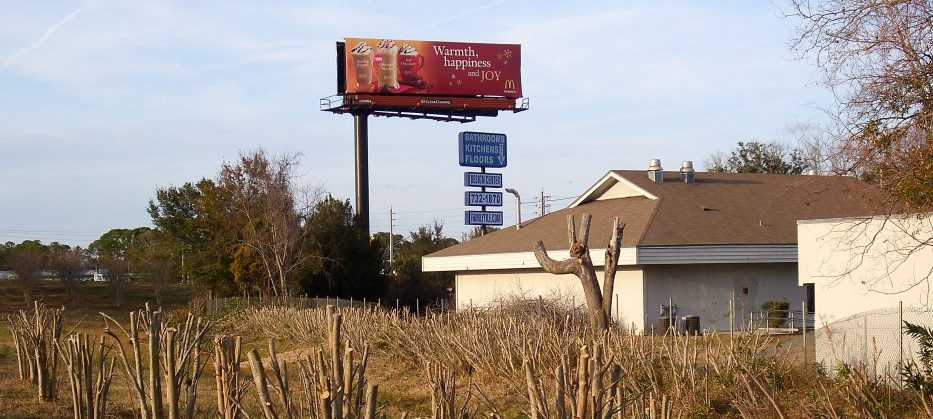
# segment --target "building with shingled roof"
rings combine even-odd
[[[456,273],[455,303],[457,307],[484,306],[512,298],[560,298],[580,305],[585,301],[579,279],[572,275],[553,275],[543,271],[532,251],[535,241],[542,240],[553,259],[568,258],[567,217],[572,214],[578,221],[584,213],[592,214],[589,247],[600,281],[605,250],[609,242],[613,217],[620,217],[625,224],[613,298],[613,319],[636,330],[650,330],[671,299],[678,316],[698,315],[703,328],[729,329],[729,304],[735,298],[737,327],[742,327],[765,301],[786,300],[795,308],[812,295],[812,287],[797,285],[797,220],[875,215],[882,202],[879,190],[853,177],[735,173],[695,173],[686,164],[682,171],[662,171],[659,163],[648,170],[611,170],[566,208],[522,223],[519,229],[509,227],[423,257],[423,271],[447,271]]]

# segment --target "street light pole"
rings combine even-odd
[[[516,206],[517,221],[516,224],[516,230],[520,230],[521,226],[521,200],[519,192],[514,189],[510,188],[506,188],[505,191],[515,196],[517,201]]]

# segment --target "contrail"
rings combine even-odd
[[[76,17],[81,11],[87,7],[88,3],[75,10],[48,29],[46,31],[41,38],[36,41],[31,43],[26,47],[15,52],[6,57],[0,65],[0,72],[3,72],[18,60],[42,46],[58,29]]]

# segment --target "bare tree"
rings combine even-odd
[[[129,262],[121,257],[107,255],[98,258],[98,262],[106,271],[106,279],[111,291],[111,295],[119,308],[123,306],[125,290],[129,272]]]
[[[77,306],[79,301],[79,286],[81,278],[87,266],[87,257],[85,253],[82,249],[78,248],[72,249],[60,248],[52,251],[49,261],[50,268],[55,274],[64,286],[68,295],[72,306]]]
[[[242,154],[237,164],[224,163],[219,176],[219,185],[227,195],[232,213],[231,220],[237,224],[241,232],[240,245],[250,247],[261,260],[267,283],[266,287],[275,295],[287,295],[292,272],[304,259],[302,227],[309,208],[304,205],[297,205],[294,181],[298,164],[298,155],[287,155],[270,159],[262,149],[246,154]]]
[[[607,330],[611,316],[611,305],[614,288],[614,282],[622,238],[624,231],[624,225],[618,217],[614,217],[611,238],[605,253],[604,278],[602,290],[600,290],[592,260],[589,254],[588,242],[591,217],[589,213],[583,213],[580,233],[576,232],[574,219],[573,215],[568,215],[568,238],[570,258],[560,261],[553,260],[549,257],[542,241],[538,241],[534,246],[533,250],[537,259],[545,271],[554,274],[574,274],[580,279],[584,292],[587,304],[587,309],[592,325],[599,330]]]
[[[9,255],[7,263],[18,279],[25,303],[30,303],[33,299],[33,292],[40,278],[42,271],[46,266],[48,260],[47,251],[43,246],[38,244],[34,246],[25,242],[13,248]]]
[[[162,305],[162,291],[167,280],[176,270],[175,257],[162,233],[156,230],[151,230],[140,234],[138,244],[132,249],[133,257],[137,271],[146,273],[151,286],[157,307]]]
[[[878,185],[888,193],[903,211],[922,212],[933,211],[933,97],[933,3],[927,0],[826,0],[822,1],[792,0],[789,16],[799,21],[798,32],[792,44],[802,57],[812,58],[823,74],[825,84],[835,95],[838,106],[830,111],[836,122],[832,153],[838,165],[839,173],[859,176]]]
[[[881,223],[869,217],[839,224],[846,229],[823,239],[838,242],[839,250],[851,256],[846,269],[835,274],[838,279],[849,278],[862,267],[900,266],[912,255],[928,251],[933,242],[928,233],[916,235],[913,231],[929,231],[930,214],[933,209],[933,3],[928,0],[791,0],[788,16],[798,22],[797,33],[791,44],[801,57],[812,60],[822,73],[824,85],[835,95],[835,107],[826,110],[834,121],[818,135],[809,137],[813,149],[818,149],[824,164],[820,167],[834,174],[856,176],[879,187],[884,193],[875,212],[884,215]],[[901,234],[911,239],[898,240],[896,249],[884,236]],[[869,281],[868,286],[879,292],[890,292],[887,286]],[[933,277],[932,272],[912,283],[926,283]]]

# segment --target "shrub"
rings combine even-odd
[[[762,305],[762,309],[768,320],[768,327],[775,328],[783,327],[785,325],[790,307],[790,302],[782,300],[780,301],[774,300],[767,301]]]

